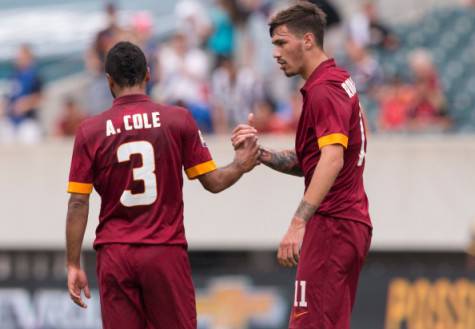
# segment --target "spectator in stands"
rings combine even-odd
[[[16,56],[14,72],[10,77],[10,91],[7,97],[6,109],[5,112],[11,125],[11,129],[9,129],[12,133],[11,139],[26,143],[34,143],[40,140],[41,136],[41,129],[39,121],[39,110],[42,97],[42,80],[31,49],[27,44],[21,45]]]
[[[0,144],[4,144],[12,142],[14,135],[14,131],[13,126],[10,121],[7,115],[6,114],[6,107],[7,101],[6,97],[3,97],[3,95],[0,95]]]
[[[371,96],[374,92],[376,87],[380,86],[383,81],[383,75],[382,70],[378,62],[369,52],[366,48],[361,47],[354,42],[348,40],[346,47],[349,62],[345,66],[349,71],[357,87],[360,94],[368,94]]]
[[[210,59],[207,53],[203,50],[189,43],[188,34],[182,30],[177,30],[168,42],[162,46],[158,54],[159,72],[159,82],[152,91],[154,98],[161,102],[176,104],[184,107],[190,110],[200,129],[204,132],[212,132],[212,123],[209,100],[209,91]]]
[[[75,136],[77,128],[80,124],[86,117],[76,100],[69,96],[64,99],[63,104],[63,108],[61,116],[58,121],[56,135],[60,136],[69,137]]]
[[[246,70],[251,70],[257,78],[258,76],[261,84],[265,86],[265,93],[274,103],[279,116],[286,119],[290,111],[289,101],[294,88],[295,79],[288,79],[282,73],[275,61],[270,61],[269,58],[272,58],[272,45],[269,41],[269,29],[267,23],[272,12],[281,5],[277,2],[266,0],[237,0],[245,18],[242,23],[237,25],[237,37],[238,49],[233,57],[235,65],[241,68],[246,66]]]
[[[414,95],[408,112],[411,128],[417,130],[438,128],[445,129],[450,126],[450,120],[447,115],[447,110],[445,96],[439,81],[438,74],[433,62],[432,57],[429,52],[423,49],[419,49],[412,52],[409,57],[409,66],[414,77],[412,87]]]
[[[196,0],[178,0],[175,9],[175,15],[177,19],[177,27],[181,30],[185,32],[188,37],[190,45],[194,47],[201,47],[205,45],[206,40],[211,33],[212,29],[211,21],[206,9],[200,1]]]
[[[105,7],[105,11],[107,19],[107,26],[105,30],[103,31],[107,31],[113,34],[119,34],[123,32],[123,29],[118,22],[118,9],[115,3],[115,2],[110,1],[106,3]]]
[[[186,33],[181,30],[177,30],[168,42],[161,47],[158,57],[160,77],[158,86],[153,91],[154,96],[160,101],[170,103],[183,102],[187,104],[190,103],[207,104],[208,100],[208,88],[207,83],[210,73],[210,63],[208,55],[201,49],[190,45]]]
[[[254,127],[261,133],[288,133],[293,132],[291,125],[280,117],[276,112],[276,106],[272,100],[265,96],[262,100],[256,102],[254,109]]]
[[[414,92],[410,85],[402,82],[396,75],[389,83],[378,90],[380,110],[379,115],[379,130],[387,132],[406,131],[408,123],[408,114],[410,105],[413,98]]]
[[[257,103],[263,99],[263,86],[256,77],[253,71],[245,67],[238,67],[233,59],[228,57],[222,57],[218,59],[218,67],[213,73],[211,78],[212,84],[211,91],[213,111],[213,123],[216,132],[221,133],[229,131],[230,127],[233,127],[240,123],[246,122],[248,114],[251,113]]]
[[[383,20],[379,16],[375,5],[373,1],[368,1],[368,0],[363,3],[361,12],[358,13],[351,17],[349,24],[349,40],[353,42],[357,45],[364,48],[369,47],[393,50],[398,47],[399,41],[397,37]]]
[[[235,50],[236,23],[239,15],[236,2],[232,0],[216,0],[216,6],[212,10],[210,14],[212,25],[211,35],[209,37],[207,45],[212,54],[216,56],[223,56],[227,57],[232,56]]]
[[[87,50],[85,58],[85,63],[89,76],[89,83],[87,89],[88,106],[87,111],[89,115],[94,115],[100,113],[111,105],[112,101],[112,97],[106,80],[104,76],[104,63],[106,55],[110,48],[119,40],[125,36],[125,29],[120,26],[118,22],[117,8],[113,2],[106,4],[105,10],[106,16],[106,27],[97,33],[91,47]]]
[[[381,130],[386,131],[430,131],[434,130],[439,131],[447,130],[451,125],[451,121],[446,112],[446,103],[444,94],[439,82],[437,71],[433,64],[431,55],[426,50],[420,49],[411,53],[409,57],[409,67],[413,76],[413,80],[409,83],[404,83],[397,78],[393,79],[391,83],[381,88],[378,93],[381,110],[379,120]]]
[[[268,2],[264,0],[240,0],[239,3],[245,14],[246,18],[239,30],[240,32],[241,45],[238,47],[242,50],[235,54],[241,57],[236,61],[240,65],[245,65],[249,67],[262,77],[270,79],[270,75],[276,63],[268,59],[272,57],[272,44],[268,42],[269,36],[269,32],[267,24],[269,17],[269,12],[270,8]],[[272,81],[266,81],[267,84]]]
[[[135,14],[132,18],[131,31],[133,42],[141,48],[145,55],[149,66],[151,79],[147,84],[147,93],[150,94],[154,85],[158,82],[159,78],[158,60],[156,55],[157,53],[157,43],[152,39],[153,33],[153,24],[151,15],[146,10]]]

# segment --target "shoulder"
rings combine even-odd
[[[176,119],[182,119],[186,118],[189,114],[189,111],[185,108],[180,106],[164,104],[155,104],[160,112],[162,115],[162,113]]]
[[[95,140],[98,135],[104,131],[104,125],[107,119],[106,112],[111,111],[109,110],[104,112],[87,118],[82,121],[78,127],[76,135],[76,139],[81,139],[85,143],[91,142]]]
[[[308,91],[309,96],[308,96],[311,101],[315,101],[330,100],[334,98],[345,99],[350,99],[357,93],[355,85],[350,75],[347,71],[342,69],[337,68],[331,72],[323,79],[317,82],[310,87]]]
[[[186,108],[179,106],[174,105],[170,105],[158,104],[158,110],[162,119],[166,122],[169,127],[173,129],[179,129],[181,130],[189,126],[191,121],[193,120],[190,112]]]

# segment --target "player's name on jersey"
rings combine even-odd
[[[159,112],[153,112],[149,113],[139,113],[131,115],[123,115],[123,124],[119,127],[114,126],[112,120],[106,120],[106,136],[116,135],[124,131],[136,130],[145,129],[157,128],[161,126]]]

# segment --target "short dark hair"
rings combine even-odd
[[[107,54],[105,64],[105,72],[110,75],[114,82],[118,84],[120,87],[124,87],[137,85],[143,82],[146,76],[147,70],[147,64],[145,56],[141,49],[137,46],[129,42],[118,42]]]
[[[301,35],[310,32],[314,34],[318,46],[323,50],[324,32],[326,24],[326,15],[318,6],[306,1],[301,1],[301,2],[277,13],[271,20],[269,24],[269,31],[272,38],[275,29],[279,26],[286,25],[291,32]]]

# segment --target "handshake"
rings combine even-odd
[[[263,148],[258,145],[258,132],[253,126],[253,114],[251,113],[248,117],[248,124],[240,124],[233,130],[231,140],[233,146],[235,151],[234,164],[244,173],[251,171],[254,167],[262,162],[262,158],[265,152]]]

